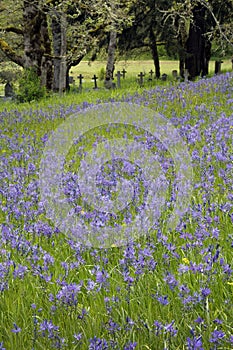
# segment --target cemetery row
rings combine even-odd
[[[149,70],[151,71],[148,74],[148,75],[144,72],[140,72],[137,76],[137,83],[138,83],[140,87],[142,87],[147,79],[147,81],[152,82],[155,78],[153,70]],[[127,71],[124,68],[122,71],[118,71],[115,75],[116,79],[116,83],[113,83],[112,87],[116,88],[121,88],[121,79],[125,79]],[[81,74],[80,73],[77,77],[78,81],[78,86],[80,90],[82,90],[84,79],[85,77]],[[92,80],[94,85],[93,87],[94,89],[98,89],[98,78],[94,73],[94,75],[91,80]],[[180,81],[181,79],[182,78],[178,76],[178,74],[177,70],[173,70],[172,73],[173,80]],[[69,76],[69,84],[75,85],[75,80],[73,76]],[[162,81],[166,81],[168,76],[166,73],[162,74],[161,79]],[[188,72],[189,71],[185,70],[184,79],[186,81],[188,81],[189,75],[188,77]]]

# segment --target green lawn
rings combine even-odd
[[[152,60],[148,60],[138,61],[129,60],[127,61],[117,61],[115,67],[115,71],[122,70],[124,67],[127,72],[127,77],[136,77],[138,73],[143,72],[148,74],[151,69],[154,71],[154,65]],[[91,79],[94,74],[98,75],[101,69],[106,67],[106,62],[96,61],[89,64],[88,61],[82,61],[79,65],[71,69],[71,74],[75,77],[81,73],[86,79]],[[179,61],[160,61],[160,66],[161,74],[165,73],[171,75],[172,70],[179,70]],[[231,63],[230,59],[223,61],[222,68],[223,71],[231,69]],[[214,66],[215,62],[211,60],[210,65],[210,73],[214,73]]]

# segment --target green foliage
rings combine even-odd
[[[105,76],[105,69],[103,68],[101,68],[99,74],[99,78],[102,82],[104,80]]]
[[[40,78],[38,76],[35,70],[36,69],[31,68],[29,69],[25,69],[19,81],[19,89],[17,97],[18,102],[30,102],[34,100],[39,100],[44,97],[46,92],[45,88],[41,86]]]

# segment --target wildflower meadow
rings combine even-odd
[[[231,72],[191,82],[172,83],[92,102],[46,105],[42,102],[26,108],[0,105],[0,146],[1,152],[0,189],[0,349],[11,350],[69,349],[92,350],[218,350],[233,350],[233,87],[233,76]],[[75,123],[77,134],[68,131],[72,142],[63,155],[66,146],[64,129],[71,117]],[[156,134],[147,129],[149,116],[154,119]],[[120,150],[115,157],[111,157],[115,140]],[[53,176],[52,171],[59,165],[58,158],[64,168]],[[161,120],[166,120],[169,127],[165,136]],[[98,124],[92,124],[90,115],[97,119]],[[103,117],[101,106],[108,106]],[[64,200],[69,209],[62,211]],[[78,224],[75,232],[70,222]],[[60,138],[55,138],[57,130],[61,131]],[[81,188],[79,170],[83,177]],[[178,149],[173,141],[180,142]],[[105,205],[97,204],[99,198]],[[53,145],[54,152],[47,152]],[[150,198],[150,210],[146,210]],[[173,216],[176,220],[169,226]],[[96,161],[99,155],[102,163]]]

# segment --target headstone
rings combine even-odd
[[[10,82],[8,81],[5,86],[5,97],[13,97],[14,94],[13,89],[13,88]]]
[[[73,77],[74,76],[69,76],[69,84],[74,84],[75,82],[75,81]]]
[[[117,78],[117,87],[120,88],[121,87],[120,82],[120,78],[124,75],[120,73],[122,72],[118,71],[117,72],[115,75]]]
[[[184,73],[184,81],[187,82],[188,82],[189,73],[187,68],[186,70],[185,68]]]
[[[94,79],[94,89],[95,89],[99,88],[97,86],[97,80],[98,78],[95,74],[92,79],[93,81]]]
[[[165,73],[163,73],[161,77],[162,82],[163,81],[166,81],[167,79],[167,74]]]
[[[139,79],[139,84],[141,88],[143,84],[143,77],[146,75],[142,72],[141,71],[138,75]]]
[[[178,74],[177,70],[173,70],[172,73],[173,79],[176,80],[177,80]]]
[[[122,73],[121,71],[123,79],[125,79],[125,74],[128,72],[124,69],[126,68],[123,68]]]
[[[216,61],[215,62],[215,74],[220,74],[221,72],[221,63],[222,65],[223,61],[218,61],[220,60]]]

